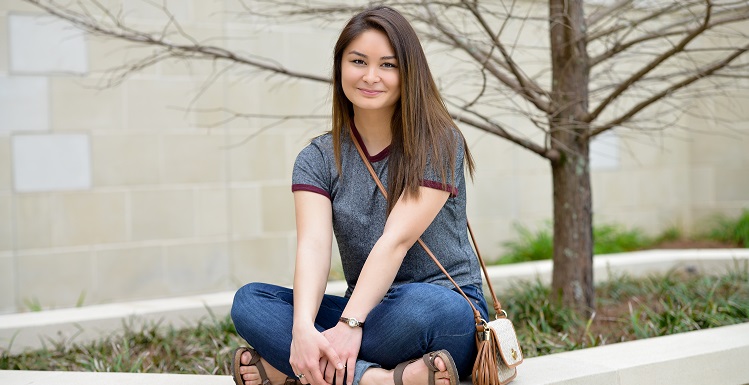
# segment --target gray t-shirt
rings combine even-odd
[[[332,135],[328,133],[316,138],[299,153],[295,163],[292,178],[292,191],[310,191],[324,195],[331,200],[333,213],[333,229],[340,251],[345,278],[348,284],[346,296],[350,296],[369,253],[384,230],[387,204],[350,139],[347,135],[341,145],[341,158],[342,176],[338,174],[334,156]],[[464,153],[462,140],[458,140],[456,150],[455,182],[447,185],[450,197],[434,220],[422,235],[423,240],[457,283],[461,286],[472,284],[481,285],[480,267],[467,235],[466,220],[466,197],[463,161]],[[415,282],[435,283],[450,288],[454,287],[419,244],[415,243],[407,253],[392,286]],[[354,129],[354,134],[383,184],[387,186],[389,147],[375,155],[369,155],[358,133]],[[426,187],[444,189],[440,175],[428,164],[422,185]]]

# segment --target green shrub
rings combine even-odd
[[[654,239],[654,243],[657,244],[665,242],[676,241],[684,238],[682,231],[679,227],[673,226],[667,228],[659,235]]]
[[[715,227],[708,233],[708,238],[711,239],[722,242],[732,243],[749,249],[749,209],[744,209],[741,215],[736,219],[729,219],[724,216],[720,216],[715,219],[716,223]]]
[[[551,223],[547,223],[545,227],[534,233],[527,228],[518,224],[514,226],[518,234],[518,239],[504,242],[503,246],[509,251],[496,262],[502,264],[551,259],[553,255],[553,236]],[[606,254],[638,250],[652,246],[655,240],[648,237],[639,229],[627,229],[620,225],[606,224],[593,227],[594,244],[594,254]]]
[[[519,224],[513,225],[518,235],[518,239],[504,242],[503,246],[507,248],[509,252],[501,257],[497,262],[502,264],[551,259],[553,255],[553,237],[550,222],[546,226],[539,231],[534,233],[527,228]]]
[[[745,263],[730,269],[725,273],[716,275],[705,275],[678,269],[666,273],[640,278],[623,275],[614,275],[607,281],[596,285],[597,312],[587,319],[580,317],[567,307],[550,302],[549,298],[550,288],[539,282],[522,282],[502,292],[503,306],[512,319],[526,357],[530,357],[627,341],[741,323],[749,321],[749,266]]]
[[[653,244],[653,240],[648,237],[639,229],[627,229],[620,225],[606,224],[605,225],[595,226],[593,231],[594,235],[594,254],[606,254],[640,250]]]

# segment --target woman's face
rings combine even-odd
[[[357,109],[374,111],[378,110],[392,114],[400,97],[400,76],[395,53],[386,35],[380,31],[372,29],[362,33],[347,46],[342,54],[341,73],[342,88],[347,98],[354,106],[355,113]]]

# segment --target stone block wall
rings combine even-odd
[[[0,3],[0,283],[0,312],[71,306],[231,290],[254,279],[289,285],[293,271],[294,239],[293,200],[289,185],[294,156],[311,138],[327,128],[323,120],[284,122],[271,130],[263,128],[281,119],[234,117],[232,113],[279,114],[314,114],[325,105],[329,86],[250,75],[241,68],[224,68],[225,63],[164,61],[121,78],[111,68],[128,64],[148,50],[129,44],[87,35],[20,0]],[[291,45],[293,39],[331,40],[332,32],[301,27],[287,35],[272,30],[274,26],[258,26],[229,19],[226,12],[238,12],[236,2],[209,1],[170,2],[170,10],[188,33],[201,38],[218,38],[215,43],[250,55],[262,47],[285,60],[293,50],[315,65],[308,71],[326,71],[329,53]],[[163,26],[165,19],[162,10],[141,2],[103,2],[124,14],[126,19],[147,30]]]

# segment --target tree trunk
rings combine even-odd
[[[593,250],[592,227],[592,200],[590,178],[588,139],[585,135],[589,127],[585,120],[588,110],[589,59],[586,48],[585,37],[586,31],[582,0],[550,0],[550,29],[553,83],[552,92],[553,113],[549,117],[551,132],[551,147],[559,152],[559,158],[551,162],[553,182],[554,226],[554,246],[552,288],[552,299],[574,309],[581,315],[594,309],[594,293],[592,264]]]
[[[571,142],[568,146],[577,144],[577,147],[569,148],[562,156],[562,160],[552,164],[554,213],[554,246],[552,288],[553,299],[575,309],[581,314],[594,308],[594,294],[592,265],[593,259],[592,212],[592,200],[588,162],[588,152],[587,143]],[[572,151],[578,152],[572,155]]]

